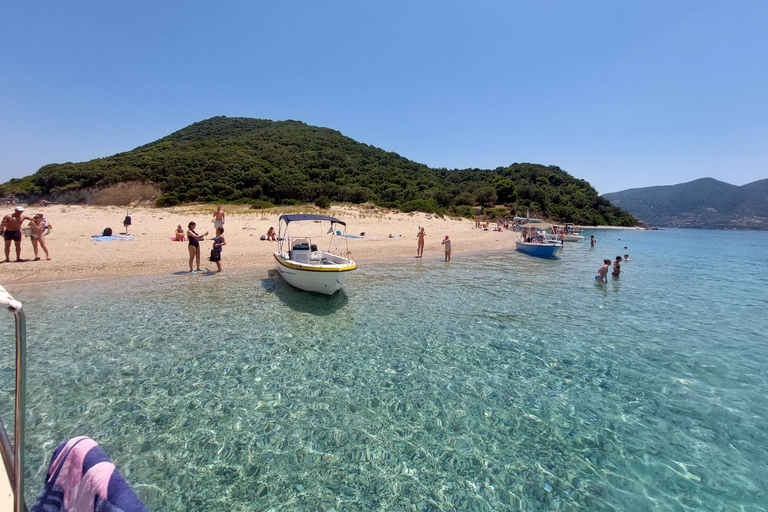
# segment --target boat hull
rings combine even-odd
[[[544,244],[536,243],[516,242],[516,249],[519,251],[529,255],[544,258],[550,258],[554,256],[557,251],[561,248],[561,244]]]
[[[562,240],[566,242],[582,242],[584,239],[584,237],[579,235],[569,234],[564,234]]]
[[[296,288],[310,292],[332,295],[341,288],[350,272],[356,268],[356,263],[347,259],[345,264],[322,265],[301,263],[290,260],[275,252],[275,266],[276,270],[288,284]]]

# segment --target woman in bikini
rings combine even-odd
[[[425,231],[423,227],[420,227],[420,229],[417,235],[418,240],[417,253],[417,258],[421,258],[423,256],[424,244]]]
[[[40,261],[38,245],[44,250],[46,256],[46,260],[51,260],[44,238],[46,234],[50,231],[50,227],[43,219],[42,214],[36,214],[30,222],[29,226],[32,230],[30,235],[35,256],[34,261]]]
[[[191,221],[188,225],[187,236],[188,240],[189,262],[190,273],[201,272],[200,263],[200,247],[199,242],[205,238],[208,234],[207,230],[203,235],[198,235],[195,231],[196,223]],[[193,270],[193,263],[196,259],[196,268]]]
[[[183,230],[181,225],[178,225],[176,230],[175,232],[175,236],[174,241],[185,241],[184,230]]]

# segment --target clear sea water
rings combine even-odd
[[[768,233],[666,230],[657,232],[595,231],[599,245],[569,244],[557,260],[541,260],[511,251],[456,254],[448,265],[439,256],[364,265],[350,277],[343,291],[331,298],[296,291],[266,272],[232,272],[222,275],[174,275],[8,287],[25,305],[28,317],[27,499],[31,503],[40,490],[53,447],[70,436],[88,435],[99,441],[151,510],[437,511],[442,510],[768,511]],[[12,318],[1,324],[0,409],[8,424],[12,418]],[[620,278],[598,287],[593,279],[602,259],[630,253]]]

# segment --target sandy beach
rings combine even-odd
[[[53,205],[41,208],[28,207],[25,214],[43,213],[54,229],[45,239],[52,259],[48,262],[40,249],[41,260],[35,262],[31,240],[25,236],[22,241],[22,262],[15,262],[15,247],[11,246],[11,262],[0,264],[0,282],[4,285],[100,277],[174,273],[188,270],[188,243],[169,240],[180,223],[185,230],[190,221],[196,221],[198,234],[209,230],[210,234],[201,245],[201,267],[215,270],[215,265],[208,261],[213,235],[213,214],[216,206],[198,205],[169,208]],[[451,237],[453,257],[469,251],[512,249],[515,233],[510,231],[496,232],[477,229],[473,220],[434,216],[421,213],[405,213],[383,210],[366,210],[354,207],[336,207],[326,210],[298,207],[292,211],[334,216],[347,223],[347,233],[354,236],[364,232],[366,237],[346,239],[351,256],[358,264],[395,257],[416,257],[416,234],[419,226],[424,226],[427,233],[424,258],[441,258],[444,252],[441,242],[446,234]],[[245,206],[228,205],[223,208],[226,213],[225,236],[227,241],[222,260],[224,270],[249,268],[266,270],[274,267],[272,254],[278,243],[259,240],[272,225],[277,230],[280,212],[270,213],[252,210]],[[291,224],[291,236],[308,235],[322,250],[329,246],[328,224],[305,223]],[[132,241],[95,242],[90,236],[100,234],[109,226],[115,235],[125,232],[122,223],[126,213],[133,218],[128,233],[135,236]],[[346,253],[345,239],[340,240],[339,251]],[[390,239],[389,234],[403,236]]]

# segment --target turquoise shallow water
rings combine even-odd
[[[31,502],[41,487],[51,450],[66,437],[85,434],[100,442],[152,510],[768,510],[768,387],[768,276],[768,233],[667,230],[656,232],[598,231],[598,248],[569,243],[558,260],[539,260],[512,251],[455,256],[449,265],[436,258],[365,265],[351,276],[342,292],[331,298],[302,293],[263,273],[241,272],[218,276],[170,276],[7,288],[25,303],[28,317],[29,352],[27,461]],[[598,287],[592,279],[603,258],[627,253],[631,256],[620,279]],[[12,350],[5,350],[0,361],[0,395],[3,419],[12,416]],[[13,325],[9,314],[0,342],[11,348]]]

